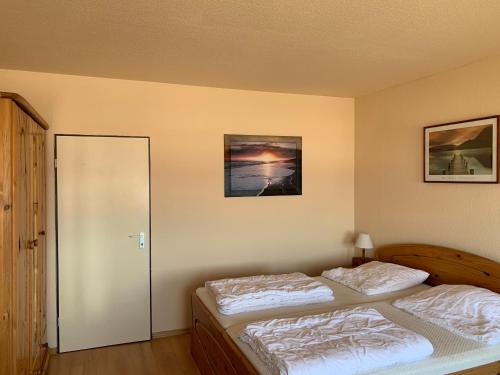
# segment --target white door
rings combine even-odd
[[[150,267],[149,138],[139,137],[75,136],[57,135],[56,140],[57,235],[58,244],[59,351],[64,352],[151,339]]]

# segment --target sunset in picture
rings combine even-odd
[[[254,156],[253,160],[267,162],[277,161],[282,160],[274,154],[270,152],[265,152],[255,157]]]
[[[225,196],[254,196],[277,195],[295,195],[300,194],[301,182],[301,141],[300,137],[238,136],[225,135]]]

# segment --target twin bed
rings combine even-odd
[[[320,277],[316,278],[332,289],[335,295],[335,301],[299,306],[276,308],[225,316],[219,312],[213,297],[206,288],[199,288],[192,297],[192,331],[191,352],[203,375],[271,375],[270,369],[240,337],[248,323],[271,319],[324,313],[354,306],[373,307],[391,321],[428,339],[434,348],[433,355],[413,363],[396,365],[371,373],[380,374],[442,374],[460,371],[464,374],[500,374],[500,345],[485,346],[452,333],[445,329],[426,322],[391,305],[394,300],[443,284],[465,284],[483,287],[500,294],[500,264],[491,260],[457,250],[427,245],[393,245],[380,248],[377,253],[379,260],[426,271],[430,274],[426,283],[401,291],[370,296],[365,295],[336,282]]]

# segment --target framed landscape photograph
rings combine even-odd
[[[293,136],[232,135],[224,135],[224,152],[225,190],[225,197],[264,196],[287,195],[302,195],[302,138]]]
[[[499,116],[493,116],[482,118],[424,127],[424,182],[449,182],[472,183],[498,183],[498,124]]]

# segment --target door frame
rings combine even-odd
[[[55,133],[54,136],[54,153],[53,158],[55,197],[55,234],[56,256],[56,309],[57,315],[56,319],[57,333],[57,353],[60,353],[60,336],[59,315],[60,317],[59,302],[59,244],[58,221],[58,204],[57,153],[57,141],[58,137],[88,137],[111,138],[129,138],[146,139],[148,144],[148,182],[149,204],[148,208],[149,212],[149,270],[149,298],[150,304],[149,308],[150,316],[150,341],[152,338],[152,296],[151,247],[152,240],[151,235],[152,230],[151,225],[151,155],[150,136],[136,136],[114,135],[81,134]],[[108,346],[115,346],[113,345],[105,345]]]

